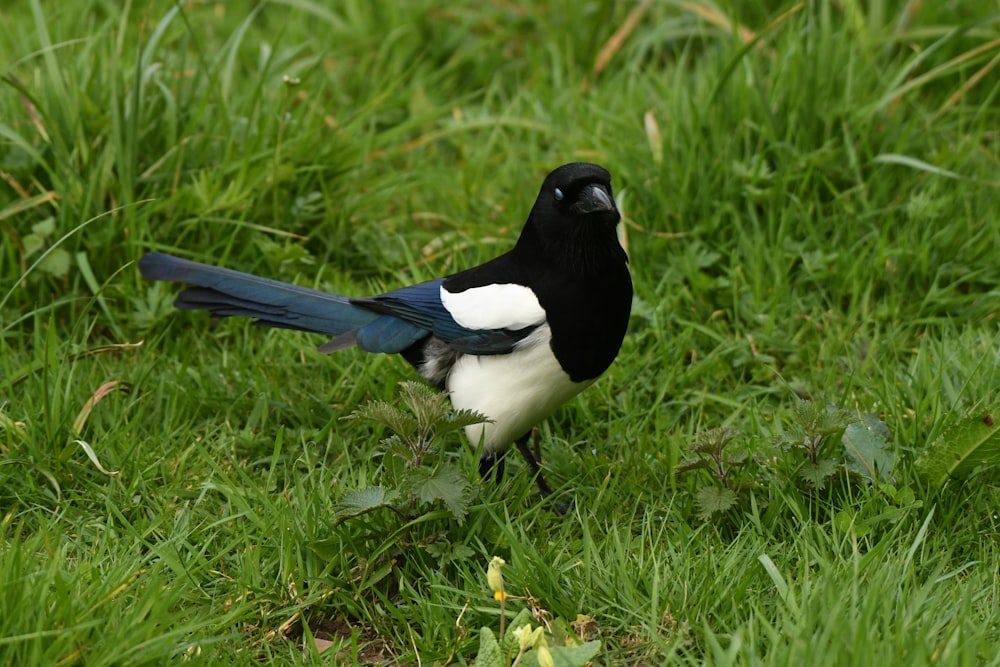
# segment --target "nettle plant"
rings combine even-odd
[[[837,475],[877,485],[894,499],[899,494],[912,499],[912,494],[892,487],[895,461],[888,439],[889,430],[886,424],[873,415],[861,415],[814,401],[801,401],[795,405],[786,427],[771,435],[748,437],[729,427],[712,429],[697,434],[688,447],[688,457],[675,468],[675,474],[703,471],[703,482],[694,491],[694,504],[699,517],[706,520],[735,510],[752,492],[776,481],[789,483],[805,493],[822,492]]]
[[[435,444],[444,437],[468,426],[486,421],[486,417],[473,411],[451,409],[446,395],[420,382],[407,381],[400,383],[402,408],[383,401],[370,401],[344,419],[371,421],[385,426],[393,433],[380,442],[386,451],[400,459],[405,464],[402,468],[389,466],[386,484],[351,490],[342,499],[337,511],[338,522],[377,510],[388,510],[405,519],[411,520],[431,510],[442,509],[462,523],[474,494],[473,487],[461,469],[449,462],[436,457],[430,460]]]
[[[708,430],[697,434],[688,447],[688,457],[674,469],[678,475],[701,470],[702,477],[694,492],[694,504],[697,515],[706,520],[736,512],[753,492],[770,484],[789,484],[808,496],[829,488],[833,479],[844,478],[848,483],[874,487],[887,504],[901,508],[921,505],[911,487],[897,482],[896,460],[891,448],[889,427],[875,415],[861,414],[813,401],[801,401],[794,406],[790,418],[775,433],[747,436],[727,427]],[[919,453],[913,463],[913,471],[931,493],[946,493],[950,481],[994,473],[1000,465],[1000,405],[980,406],[952,419]],[[842,509],[835,517],[840,522],[864,526]]]
[[[365,574],[362,587],[373,586],[388,574],[392,555],[419,548],[440,562],[473,557],[470,547],[450,542],[441,521],[463,523],[477,488],[457,466],[439,457],[436,450],[441,439],[468,426],[486,421],[484,415],[451,408],[446,395],[416,381],[401,382],[399,406],[378,400],[365,404],[344,419],[369,421],[382,425],[392,432],[380,442],[397,465],[385,464],[382,484],[347,490],[336,509],[336,526],[366,516],[369,520],[352,524],[374,538],[377,544],[363,554]],[[510,595],[505,589],[502,569],[506,561],[494,556],[488,563],[486,579],[495,601],[500,603],[499,634],[489,627],[481,627],[476,664],[499,667],[561,666],[583,667],[600,651],[601,641],[588,638],[594,619],[581,615],[571,622],[557,617],[537,626],[534,608],[524,607],[508,621],[506,604],[530,599]],[[345,539],[342,535],[312,543],[315,551],[332,556],[345,545],[356,551],[366,543],[365,539]]]
[[[469,411],[452,409],[445,395],[418,381],[401,382],[398,405],[382,401],[370,401],[343,419],[374,422],[387,428],[392,433],[381,440],[381,445],[389,455],[378,484],[347,490],[335,508],[334,526],[365,517],[364,521],[355,522],[355,527],[379,543],[365,546],[365,539],[351,540],[352,548],[365,551],[365,558],[373,566],[409,549],[422,549],[441,562],[465,558],[472,554],[468,547],[451,543],[440,521],[426,521],[431,519],[463,523],[478,488],[459,467],[438,455],[436,451],[440,440],[467,426],[485,421],[484,415]],[[337,550],[343,541],[336,537],[314,543],[314,548],[322,555],[330,548]]]

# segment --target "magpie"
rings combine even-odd
[[[494,471],[499,482],[503,474],[503,456],[515,443],[531,469],[543,498],[551,494],[528,444],[533,428],[561,405],[593,383],[613,362],[624,338],[631,310],[632,286],[625,253],[615,231],[621,217],[614,199],[609,171],[590,163],[571,163],[556,168],[545,179],[514,248],[481,265],[447,276],[374,296],[350,298],[153,252],[145,254],[137,264],[144,278],[191,284],[177,295],[175,308],[208,311],[218,317],[241,316],[256,318],[255,324],[324,334],[333,338],[318,348],[326,353],[356,346],[368,352],[399,353],[431,384],[448,393],[453,407],[482,413],[489,421],[465,428],[466,437],[475,445],[481,443],[480,472],[484,478]]]

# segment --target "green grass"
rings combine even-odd
[[[485,585],[486,562],[496,554],[507,560],[508,614],[528,604],[557,625],[591,615],[590,635],[604,642],[597,664],[834,665],[1000,665],[999,488],[993,470],[934,492],[914,471],[911,463],[949,423],[997,403],[1000,216],[1000,8],[982,3],[872,3],[345,2],[184,3],[33,2],[5,6],[0,35],[4,79],[0,86],[0,665],[217,664],[471,663],[482,625],[498,630],[500,609]],[[546,171],[578,158],[609,167],[623,212],[636,294],[631,328],[618,361],[600,381],[540,428],[548,478],[575,502],[566,517],[541,508],[523,468],[513,457],[506,490],[483,486],[463,524],[432,512],[396,534],[367,530],[364,519],[333,525],[344,491],[379,483],[390,464],[370,423],[340,420],[366,399],[392,399],[411,372],[400,359],[350,352],[321,356],[316,337],[172,311],[172,287],[143,282],[133,261],[153,248],[333,291],[363,295],[473,265],[510,248]],[[887,487],[839,477],[821,491],[769,474],[728,513],[703,522],[692,499],[704,476],[672,473],[699,431],[731,426],[759,457],[795,457],[774,447],[793,420],[800,396],[885,421],[895,461],[892,486],[914,494],[894,501]],[[455,439],[446,448],[474,479],[476,455]],[[415,547],[419,539],[450,545],[443,553]],[[319,655],[311,637],[334,642]]]

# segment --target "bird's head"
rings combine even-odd
[[[615,254],[621,251],[615,229],[621,217],[613,196],[610,173],[598,165],[587,163],[569,163],[554,170],[545,178],[519,243],[523,250],[540,252],[550,260],[556,257],[576,261],[582,255],[588,258],[609,251]]]
[[[579,224],[583,223],[616,225],[621,218],[613,197],[610,172],[597,165],[588,163],[571,163],[559,167],[550,173],[544,181],[532,211],[533,215],[543,214],[546,219],[556,223]]]

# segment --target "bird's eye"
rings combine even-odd
[[[557,201],[562,201],[564,198],[564,194],[561,189],[557,187],[554,191],[554,196]]]

